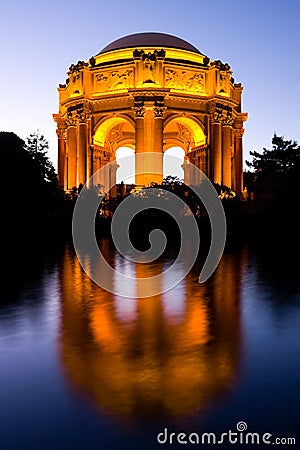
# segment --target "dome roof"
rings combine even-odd
[[[167,47],[175,48],[193,52],[195,53],[202,54],[198,49],[188,42],[178,37],[171,35],[163,33],[153,32],[146,32],[144,33],[138,33],[125,36],[116,40],[109,44],[101,50],[100,54],[108,52],[125,48],[134,47],[156,47],[160,48]]]

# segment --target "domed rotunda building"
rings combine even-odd
[[[100,168],[110,162],[116,162],[116,151],[121,147],[130,147],[136,154],[149,153],[146,167],[138,167],[140,159],[136,158],[135,173],[135,185],[148,186],[152,181],[161,183],[163,176],[163,153],[172,147],[183,148],[185,156],[183,164],[184,179],[187,184],[197,184],[200,180],[190,179],[189,163],[193,163],[214,182],[229,187],[238,193],[242,192],[242,149],[243,123],[247,118],[247,113],[242,112],[241,105],[242,87],[240,83],[235,83],[229,65],[218,60],[214,61],[183,39],[163,33],[139,33],[123,37],[112,42],[87,61],[80,61],[70,66],[66,83],[59,85],[59,114],[52,114],[57,125],[58,147],[58,174],[61,185],[67,190],[85,183]],[[118,167],[116,163],[110,166],[110,185],[115,184]]]

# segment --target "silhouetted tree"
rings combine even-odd
[[[264,148],[262,153],[254,151],[249,153],[253,158],[252,162],[246,161],[247,165],[257,173],[266,176],[270,174],[280,174],[291,173],[300,169],[300,148],[296,141],[288,140],[284,140],[284,136],[277,136],[275,132],[272,141],[273,148],[270,150]]]
[[[26,139],[26,143],[25,148],[31,156],[35,164],[38,166],[40,175],[43,181],[54,183],[58,182],[57,181],[57,176],[53,164],[47,154],[49,150],[49,146],[48,142],[42,134],[38,130],[33,133]]]
[[[64,209],[64,193],[59,183],[53,164],[48,155],[49,145],[43,134],[42,134],[37,130],[26,139],[25,149],[30,155],[34,165],[39,174],[40,180],[40,188],[41,208],[44,216],[53,216]]]
[[[300,170],[300,148],[296,141],[289,140],[285,140],[283,136],[277,136],[275,133],[272,140],[272,149],[263,149],[262,153],[255,151],[249,153],[253,158],[252,162],[246,161],[247,165],[252,169],[254,185],[255,201],[257,210],[264,211],[269,214],[272,213],[276,215],[285,215],[289,209],[288,215],[293,214],[295,207],[298,202],[298,197]]]
[[[48,149],[48,144],[44,137],[37,133],[32,134],[26,143],[19,137],[15,134],[11,132],[0,132],[0,143],[2,163],[2,196],[5,212],[2,219],[2,224],[6,225],[7,232],[11,233],[16,232],[19,234],[26,229],[30,229],[35,230],[39,228],[44,220],[48,217],[54,216],[61,209],[63,209],[63,193],[60,188],[57,179],[54,168],[46,153]]]

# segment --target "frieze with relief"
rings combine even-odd
[[[229,88],[231,75],[229,74],[232,72],[220,71],[219,73],[218,82],[217,93],[222,95],[230,93],[229,92]]]
[[[127,70],[119,71],[103,72],[95,75],[95,79],[97,88],[97,92],[117,91],[120,90],[131,88],[133,87],[133,69],[125,69]]]
[[[171,69],[167,69],[165,77],[165,86],[169,88],[185,91],[197,93],[205,93],[205,72],[192,72],[176,70]]]

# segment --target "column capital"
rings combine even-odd
[[[167,108],[164,104],[164,96],[154,96],[154,106],[153,111],[155,120],[156,119],[162,119],[165,111]]]
[[[183,168],[189,167],[190,163],[190,161],[189,160],[185,158],[181,166]]]
[[[65,119],[59,114],[53,114],[54,121],[57,123],[57,127],[56,132],[58,139],[65,139],[65,135],[66,127]]]
[[[153,113],[154,111],[154,118],[157,119],[162,119],[165,111],[167,108],[168,107],[160,106],[154,106]]]
[[[119,164],[115,161],[117,160],[114,160],[109,163],[109,167],[111,171],[118,171],[116,170],[120,167]]]
[[[245,130],[242,128],[233,128],[234,133],[235,137],[242,138]]]
[[[135,118],[144,118],[145,112],[144,100],[143,97],[137,96],[135,97],[134,98],[134,105],[132,108],[135,114]]]
[[[76,116],[78,123],[81,123],[86,124],[89,119],[91,118],[91,114],[92,110],[91,106],[89,102],[85,101],[81,107],[76,110]]]
[[[65,141],[66,137],[66,129],[61,127],[58,127],[56,130],[57,138],[60,139],[64,139]]]
[[[78,120],[77,116],[76,111],[71,111],[67,113],[67,117],[65,119],[65,123],[67,128],[72,127],[72,126],[75,127],[77,126]]]
[[[64,128],[65,126],[65,120],[61,114],[52,114],[54,121],[58,124],[56,125],[60,128]]]
[[[134,112],[136,120],[138,118],[142,118],[143,120],[145,113],[145,109],[144,105],[140,105],[142,106],[136,106],[132,107],[133,112],[134,110]]]
[[[210,101],[208,105],[208,110],[213,123],[220,123],[223,125],[232,125],[234,121],[232,107],[225,103],[224,102]]]

